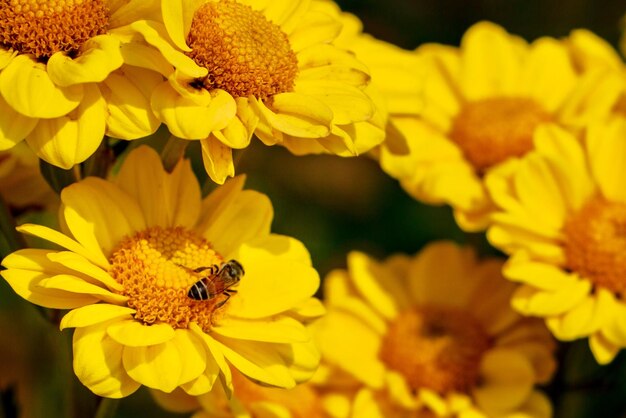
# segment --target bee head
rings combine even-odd
[[[227,262],[223,267],[224,271],[229,278],[232,283],[238,283],[245,272],[242,265],[238,261],[233,259]]]

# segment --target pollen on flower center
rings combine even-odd
[[[275,94],[292,90],[297,73],[297,60],[286,35],[279,26],[267,20],[261,12],[253,10],[250,6],[227,0],[205,3],[195,12],[187,41],[192,50],[188,55],[199,65],[208,69],[208,75],[202,83],[206,89],[223,89],[234,97],[246,97],[251,95],[261,99],[265,99]]]
[[[212,249],[211,244],[203,238],[181,227],[167,228],[151,227],[122,240],[113,252],[110,258],[112,276],[125,287],[123,292],[128,298],[128,306],[136,310],[135,319],[146,324],[167,323],[174,328],[187,328],[190,322],[195,322],[207,332],[212,326],[212,314],[219,300],[197,301],[186,296],[190,287],[209,272],[194,273],[193,269],[210,266],[215,264],[220,265],[223,261],[222,257]]]
[[[537,103],[533,100],[525,98],[501,97],[480,100],[466,103],[454,120],[450,134],[451,139],[460,147],[468,161],[480,172],[511,157],[522,156],[533,148],[533,133],[538,125],[551,120],[551,116]]]
[[[108,27],[109,16],[105,0],[0,0],[0,45],[8,49],[12,48],[22,54],[32,54],[39,59],[45,59],[57,52],[76,54],[87,40],[95,36],[105,33]]]
[[[626,204],[618,202],[609,202],[599,197],[591,200],[578,212],[569,218],[565,225],[564,230],[566,236],[565,249],[568,267],[582,276],[590,280],[595,284],[617,293],[626,293]]]
[[[441,393],[447,393],[451,391],[466,392],[477,383],[480,363],[484,353],[490,346],[490,339],[478,322],[465,312],[428,307],[410,309],[403,312],[391,323],[387,332],[382,341],[379,357],[388,367],[400,373],[406,378],[409,385],[416,390],[420,388],[428,388]]]

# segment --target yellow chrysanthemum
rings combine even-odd
[[[67,168],[88,158],[96,149],[105,135],[126,139],[132,139],[148,135],[157,129],[159,122],[150,110],[150,93],[162,79],[160,75],[137,67],[123,66],[124,49],[118,38],[109,32],[117,27],[129,24],[140,12],[147,13],[145,1],[81,0],[51,1],[25,0],[0,0],[0,150],[5,150],[25,139],[38,156],[59,167]]]
[[[514,308],[526,315],[544,317],[549,328],[558,339],[567,340],[588,337],[592,352],[600,363],[609,363],[619,350],[626,346],[626,303],[624,299],[626,288],[626,190],[623,185],[626,174],[626,120],[616,117],[611,122],[589,126],[583,145],[571,134],[554,125],[543,127],[536,132],[534,150],[525,161],[513,162],[490,174],[485,181],[498,207],[487,235],[492,244],[512,255],[504,271],[506,278],[523,284],[512,298]]]
[[[501,277],[502,262],[494,259],[478,261],[470,248],[461,248],[451,243],[442,242],[431,244],[415,257],[393,256],[383,262],[378,262],[361,253],[351,253],[348,258],[348,271],[333,271],[325,280],[328,314],[315,324],[315,334],[321,350],[328,384],[332,387],[338,383],[333,369],[348,375],[362,387],[369,390],[363,396],[384,396],[390,404],[408,413],[428,411],[440,416],[479,417],[550,416],[551,407],[546,397],[534,388],[535,384],[546,382],[553,372],[555,364],[552,354],[554,343],[541,321],[523,317],[510,309],[509,300],[516,286]]]
[[[383,141],[384,132],[380,127],[359,123],[369,121],[375,114],[375,106],[364,90],[369,80],[366,68],[349,52],[336,47],[331,43],[341,29],[341,23],[318,8],[315,0],[278,0],[270,2],[258,0],[168,0],[162,2],[162,22],[144,21],[130,25],[152,48],[146,48],[145,44],[135,42],[137,61],[162,73],[168,80],[157,87],[152,97],[152,107],[156,115],[168,126],[171,133],[180,138],[201,140],[205,167],[212,179],[220,184],[233,173],[232,149],[246,148],[255,133],[266,145],[283,144],[302,153],[316,151],[320,148],[341,155],[353,155],[364,148],[357,149],[355,143],[373,146]],[[299,143],[311,141],[315,143],[309,147]],[[155,48],[160,51],[161,56],[155,57]]]
[[[299,381],[308,379],[317,366],[319,356],[299,318],[319,315],[323,310],[319,301],[311,297],[319,286],[319,278],[303,245],[295,239],[270,233],[272,207],[266,196],[252,191],[242,191],[243,177],[238,177],[201,200],[199,185],[191,170],[189,161],[181,161],[170,175],[164,171],[156,152],[145,146],[132,152],[126,159],[114,182],[90,177],[63,190],[60,222],[63,232],[36,225],[22,225],[19,230],[58,244],[63,249],[59,251],[28,249],[18,251],[4,258],[2,275],[20,296],[40,306],[71,310],[61,320],[61,328],[74,327],[74,371],[83,384],[100,396],[124,397],[143,385],[169,393],[178,387],[193,395],[209,392],[218,376],[229,391],[231,384],[230,365],[251,378],[268,385],[291,388]],[[187,295],[191,287],[211,270],[193,271],[201,267],[219,266],[233,258],[243,266],[245,273],[230,299],[215,285],[216,296],[207,300],[194,300]]]
[[[58,207],[58,197],[44,179],[40,172],[39,164],[39,160],[36,156],[23,142],[6,151],[0,151],[0,195],[8,205],[18,209],[52,209]]]
[[[590,121],[608,117],[618,95],[611,89],[597,89],[598,73],[591,71],[579,72],[568,44],[551,38],[541,38],[529,44],[492,23],[482,22],[470,28],[464,36],[459,49],[440,45],[425,45],[417,49],[425,64],[422,117],[409,119],[399,127],[406,134],[408,149],[397,150],[387,146],[381,149],[381,166],[390,174],[399,179],[403,187],[415,197],[428,203],[452,205],[458,223],[464,230],[480,230],[487,227],[493,206],[484,186],[483,176],[506,161],[524,156],[532,147],[532,134],[538,126],[551,122],[577,129]]]

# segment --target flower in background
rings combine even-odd
[[[503,263],[498,259],[477,260],[471,249],[459,247],[449,242],[438,242],[430,245],[414,257],[396,255],[380,263],[361,253],[353,252],[348,256],[348,271],[338,270],[330,273],[325,282],[325,293],[328,309],[327,315],[314,324],[314,333],[322,354],[321,378],[315,378],[321,389],[337,390],[338,382],[347,390],[359,390],[360,401],[379,406],[379,416],[409,416],[419,413],[461,417],[512,416],[549,417],[551,413],[550,401],[534,386],[548,380],[556,367],[553,356],[554,342],[541,320],[522,317],[509,307],[510,297],[517,285],[503,279],[500,272]],[[393,407],[397,413],[387,415],[384,411]]]
[[[521,313],[545,318],[547,326],[558,339],[569,340],[588,337],[591,349],[597,361],[604,364],[610,362],[621,348],[626,347],[626,304],[624,300],[626,289],[626,239],[626,192],[623,181],[626,176],[626,119],[616,116],[610,123],[591,125],[584,136],[584,146],[577,137],[555,125],[543,127],[535,134],[534,150],[525,161],[512,162],[489,174],[486,183],[498,209],[493,218],[494,222],[488,231],[489,242],[511,255],[503,274],[509,279],[522,284],[512,297],[513,306]]]
[[[34,209],[43,209],[52,210],[58,207],[58,197],[40,173],[39,160],[26,144],[20,143],[6,151],[0,151],[0,195],[8,205],[19,210]]]
[[[299,418],[331,418],[325,413],[320,397],[312,386],[306,383],[297,386],[291,389],[286,389],[263,386],[251,381],[235,370],[233,370],[233,395],[229,397],[221,386],[217,386],[209,393],[200,396],[192,397],[180,389],[168,394],[162,392],[152,391],[154,398],[161,407],[169,411],[180,413],[186,413],[195,412],[192,418],[239,418],[262,417]]]
[[[153,133],[159,124],[149,108],[149,94],[161,80],[161,76],[137,67],[123,66],[123,57],[120,39],[109,32],[117,27],[130,23],[134,17],[149,10],[147,1],[137,0],[123,3],[110,0],[99,0],[76,2],[30,1],[4,2],[0,10],[0,150],[7,150],[24,139],[37,155],[52,164],[66,169],[88,158],[97,148],[105,134],[124,139],[132,139]]]
[[[250,378],[267,385],[290,388],[300,381],[308,379],[317,367],[319,356],[301,320],[324,313],[320,301],[311,297],[319,286],[319,278],[303,245],[293,238],[270,233],[272,207],[267,197],[254,191],[242,191],[244,178],[238,177],[201,200],[199,185],[191,170],[189,161],[181,161],[170,174],[164,171],[156,152],[147,147],[141,147],[128,154],[114,182],[90,177],[64,189],[61,194],[60,224],[63,232],[32,224],[21,225],[18,230],[56,243],[60,251],[31,249],[17,251],[4,258],[2,275],[18,295],[40,306],[70,310],[61,321],[61,328],[73,328],[74,371],[83,384],[100,396],[121,397],[129,395],[141,385],[167,392],[179,387],[192,396],[209,392],[218,376],[227,391],[231,390],[231,366]],[[230,298],[221,294],[207,300],[193,300],[187,291],[211,270],[203,267],[220,266],[228,260],[237,260],[246,272]]]
[[[341,29],[341,22],[315,8],[316,1],[275,2],[219,0],[220,1],[162,1],[162,21],[147,20],[133,23],[130,28],[141,35],[146,42],[134,42],[136,62],[142,61],[146,67],[160,71],[168,80],[157,87],[152,97],[152,108],[161,121],[166,124],[173,135],[184,139],[201,140],[205,169],[214,181],[221,183],[234,174],[232,150],[246,148],[254,133],[267,145],[282,144],[304,153],[323,149],[334,154],[353,155],[359,151],[354,143],[364,143],[373,146],[384,139],[383,129],[360,124],[374,117],[376,108],[365,90],[370,78],[366,68],[349,52],[338,48],[331,43]],[[311,150],[300,142],[314,144]],[[155,58],[155,47],[162,54]]]
[[[482,230],[488,226],[493,204],[485,189],[483,179],[491,170],[510,160],[525,156],[533,147],[532,136],[536,129],[545,123],[552,122],[577,129],[592,119],[607,118],[612,102],[597,108],[598,98],[590,100],[596,85],[581,82],[584,78],[577,69],[567,45],[557,40],[544,37],[529,44],[492,23],[482,22],[471,27],[463,37],[460,48],[434,44],[423,45],[416,51],[424,61],[423,107],[420,119],[409,119],[401,129],[410,132],[407,136],[408,151],[382,147],[380,159],[382,168],[400,181],[405,190],[418,199],[433,204],[449,204],[453,208],[456,219],[461,228],[470,231]],[[610,91],[605,101],[615,100],[617,95]]]

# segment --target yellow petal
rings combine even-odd
[[[295,315],[296,319],[303,321],[318,318],[322,316],[326,313],[326,309],[323,304],[319,299],[315,298],[309,298],[309,299],[290,311],[290,314]]]
[[[601,365],[605,365],[610,363],[617,355],[622,347],[619,346],[610,341],[601,333],[595,333],[589,337],[589,345],[592,352],[597,362]]]
[[[505,30],[494,24],[487,22],[481,22],[472,26],[464,35],[461,43],[463,70],[463,78],[460,84],[463,89],[464,96],[470,100],[478,100],[495,95],[513,95],[519,86],[520,71],[522,67],[522,58],[520,45],[521,39],[508,34]]]
[[[74,59],[62,52],[57,52],[50,57],[47,64],[47,70],[51,80],[58,86],[65,87],[77,84],[96,82],[102,82],[111,72],[120,67],[123,63],[122,55],[120,51],[120,41],[115,37],[107,34],[93,37],[86,41],[81,48],[81,52],[78,57]]]
[[[23,224],[16,228],[20,232],[35,236],[58,245],[71,251],[83,256],[96,265],[108,271],[110,266],[108,260],[102,253],[100,249],[96,249],[96,251],[92,252],[73,239],[55,230],[44,226],[33,224]]]
[[[229,202],[228,206],[221,208],[219,212],[201,233],[206,238],[213,243],[215,249],[225,257],[231,257],[241,245],[253,239],[264,238],[269,235],[271,222],[273,217],[273,209],[268,197],[255,191],[247,190],[237,194],[236,198]]]
[[[268,1],[263,9],[263,13],[267,19],[281,27],[282,31],[288,34],[300,23],[304,15],[310,8],[310,2],[306,1],[298,2],[294,2],[286,0],[276,0],[272,1]],[[252,1],[253,4],[259,2]]]
[[[21,141],[33,130],[37,123],[38,119],[24,116],[15,111],[0,95],[0,151],[6,150],[11,148]]]
[[[316,45],[323,45],[332,41],[341,32],[341,22],[322,12],[309,11],[298,23],[294,30],[289,33],[289,43],[293,51],[297,53],[309,47]],[[303,75],[300,71],[299,76]]]
[[[45,289],[55,290],[74,293],[85,294],[94,296],[101,300],[116,304],[124,304],[128,299],[128,297],[120,294],[113,293],[101,287],[101,286],[90,283],[78,277],[66,274],[58,274],[41,280],[37,285]]]
[[[324,102],[311,96],[295,93],[283,93],[272,96],[272,104],[270,109],[262,102],[253,98],[251,100],[252,106],[263,119],[274,129],[296,137],[309,138],[317,138],[325,136],[329,134],[332,121],[333,121],[333,112]]]
[[[386,283],[391,282],[396,280],[389,270],[364,254],[359,252],[351,252],[348,256],[348,267],[352,281],[356,289],[369,304],[374,309],[384,318],[390,320],[394,318],[398,315],[398,307],[392,295],[385,289]]]
[[[159,0],[126,0],[122,1],[109,1],[108,4],[110,16],[109,17],[109,28],[118,28],[129,24],[135,21],[143,19],[152,20],[159,20],[160,14]]]
[[[159,126],[160,122],[151,110],[151,96],[154,89],[162,82],[162,78],[155,72],[147,71],[134,67],[126,66],[113,73],[99,86],[106,101],[108,113],[107,122],[107,136],[124,139],[134,139],[143,137],[153,134]]]
[[[223,185],[217,188],[213,191],[202,201],[201,218],[198,223],[196,230],[202,233],[207,229],[220,217],[224,211],[228,211],[230,206],[237,200],[240,192],[241,192],[245,182],[245,175],[240,175],[228,181]]]
[[[493,349],[485,354],[481,362],[480,371],[483,384],[479,387],[473,390],[473,395],[481,409],[487,412],[490,416],[508,412],[517,408],[526,401],[532,392],[534,381],[534,371],[527,359],[512,350],[500,349]]]
[[[175,335],[174,329],[168,324],[162,323],[149,325],[145,325],[133,319],[127,319],[129,320],[117,321],[107,328],[107,332],[109,336],[123,346],[132,347],[142,347],[164,343],[173,339]]]
[[[626,122],[621,118],[614,118],[609,122],[590,126],[588,132],[586,140],[589,153],[589,159],[592,171],[601,191],[603,196],[609,200],[626,203],[626,192],[621,181],[618,179],[623,179],[626,174],[626,140]]]
[[[248,130],[244,123],[237,117],[231,119],[226,127],[221,130],[214,131],[213,134],[221,142],[230,148],[241,149],[247,147],[250,142],[253,130],[248,131]]]
[[[409,272],[408,284],[410,293],[415,305],[431,304],[455,308],[465,308],[473,293],[477,282],[468,280],[468,276],[476,263],[474,251],[467,247],[463,248],[452,242],[443,241],[430,244],[421,251],[415,260]]]
[[[295,240],[285,237],[280,241],[281,245],[267,246],[261,241],[256,245],[243,245],[235,258],[241,262],[246,272],[238,287],[238,294],[230,303],[229,311],[235,316],[252,319],[265,317],[287,311],[301,304],[313,295],[319,287],[319,277],[316,271],[309,264],[291,260],[289,256],[290,248]]]
[[[271,343],[266,343],[233,339],[221,336],[214,338],[217,341],[220,349],[226,359],[236,368],[244,374],[253,379],[268,385],[289,389],[295,387],[296,383],[274,347],[275,345]]]
[[[216,326],[212,327],[211,331],[223,336],[238,339],[276,343],[289,343],[306,342],[310,340],[310,335],[304,326],[298,321],[292,318],[282,316],[264,320],[255,320],[239,319],[232,317],[226,317],[219,320]]]
[[[583,301],[590,292],[591,286],[588,281],[580,280],[575,284],[554,292],[541,291],[531,286],[526,285],[519,287],[513,296],[512,301],[512,306],[518,311],[525,315],[544,316],[557,315],[568,311]]]
[[[36,271],[16,269],[9,269],[0,272],[2,276],[19,296],[27,300],[32,303],[49,308],[58,309],[71,309],[99,302],[99,298],[90,294],[74,293],[56,289],[48,289],[39,285],[43,280],[47,280],[49,276]]]
[[[26,139],[29,145],[37,154],[41,158],[52,164],[65,169],[69,169],[73,166],[84,161],[93,154],[100,144],[104,136],[106,124],[106,104],[97,87],[90,84],[84,87],[85,94],[83,99],[75,110],[66,115],[53,119],[41,120]]]
[[[184,97],[168,83],[163,83],[154,90],[152,97],[152,108],[158,118],[166,124],[172,134],[178,137],[188,139],[202,139],[208,137],[211,132],[225,128],[236,114],[236,103],[232,96],[222,90],[215,90],[209,94],[206,90],[196,91],[196,95],[205,96],[203,99]],[[199,103],[201,101],[208,104]],[[202,123],[198,123],[201,119]]]
[[[535,148],[543,157],[547,159],[570,209],[577,210],[595,193],[595,188],[584,153],[579,141],[570,133],[555,125],[543,125],[537,128],[534,139]]]
[[[184,355],[179,351],[175,342],[170,340],[166,342],[150,346],[134,347],[124,347],[122,356],[124,367],[129,376],[140,383],[150,388],[160,390],[168,393],[173,391],[180,383],[180,377],[182,368],[185,361]]]
[[[547,263],[526,260],[520,256],[513,256],[506,264],[503,269],[503,274],[509,279],[515,281],[529,284],[539,289],[549,291],[557,291],[567,287],[576,285],[577,278],[558,267]]]
[[[577,83],[577,77],[571,61],[570,54],[564,44],[559,40],[547,38],[540,38],[533,43],[524,63],[520,83],[522,89],[539,103],[549,112],[556,112],[566,100]]]
[[[129,43],[123,43],[120,47],[124,62],[129,66],[135,67],[157,73],[166,78],[171,76],[176,71],[172,66],[158,50],[146,44],[135,42],[131,42]]]
[[[610,297],[605,289],[599,289],[596,295],[587,297],[579,304],[567,312],[557,317],[551,317],[546,320],[546,324],[554,335],[560,340],[569,341],[579,338],[586,337],[599,330],[604,324],[609,323],[614,316],[614,312],[606,299]],[[626,345],[626,338],[624,342]]]
[[[313,340],[304,343],[284,344],[275,344],[274,346],[283,362],[288,366],[291,377],[298,383],[310,381],[320,364],[321,354]]]
[[[378,358],[381,341],[381,337],[367,325],[353,316],[339,311],[331,311],[322,319],[315,333],[315,339],[322,354],[326,360],[345,371],[371,388],[381,388],[384,382],[384,375],[385,367]]]
[[[200,78],[207,75],[207,69],[199,66],[190,58],[172,46],[169,41],[169,34],[165,26],[161,23],[154,21],[139,20],[132,23],[129,27],[138,32],[143,36],[147,43],[157,48],[170,64],[183,74],[191,78]]]
[[[232,394],[232,376],[230,367],[226,361],[223,353],[221,349],[221,345],[213,338],[205,333],[197,324],[192,322],[189,327],[190,330],[203,341],[211,356],[207,355],[207,367],[205,371],[207,378],[212,385],[218,375],[219,376],[224,390],[230,398]],[[213,361],[209,358],[212,357]]]
[[[195,334],[188,330],[184,329],[176,329],[174,339],[170,340],[175,344],[183,360],[179,378],[179,386],[194,381],[204,374],[207,365],[206,356],[207,358],[206,350],[202,340],[198,338]]]
[[[106,271],[97,266],[94,265],[84,257],[70,251],[60,251],[58,252],[52,252],[48,254],[48,259],[76,272],[84,274],[86,280],[87,280],[93,284],[100,284],[106,286],[111,290],[121,291],[124,289],[123,285],[118,282]]]
[[[350,86],[342,82],[330,80],[317,80],[313,81],[299,80],[294,87],[294,92],[300,94],[317,99],[332,110],[333,114],[333,123],[340,125],[352,123],[358,121],[364,121],[370,119],[373,115],[375,111],[374,105],[367,95],[360,89],[356,87]],[[282,110],[274,104],[275,109]],[[295,113],[295,109],[290,111]]]
[[[112,183],[93,177],[89,177],[64,189],[60,195],[64,205],[63,215],[69,228],[76,239],[92,252],[96,253],[110,254],[113,249],[123,238],[146,228],[145,222],[136,201]]]
[[[608,301],[607,305],[610,310],[607,314],[604,322],[602,325],[602,335],[610,342],[620,347],[626,347],[626,305],[620,300],[616,298],[605,290],[605,297]]]
[[[187,35],[189,32],[191,24],[191,19],[187,18],[190,14],[192,16],[196,9],[195,8],[187,7],[187,3],[192,3],[179,0],[161,1],[161,9],[164,23],[171,40],[181,51],[191,51],[186,42]]]
[[[201,141],[203,162],[206,172],[213,181],[219,184],[224,184],[227,178],[234,176],[234,165],[232,157],[232,149],[218,140],[215,136],[212,135]]]
[[[127,316],[130,320],[130,316],[136,312],[135,310],[128,307],[113,305],[105,303],[99,303],[74,309],[64,315],[60,323],[60,329],[62,330],[68,328],[80,328],[94,325],[109,321],[114,319],[118,320]]]
[[[368,388],[362,388],[356,395],[352,407],[352,413],[351,417],[356,418],[385,418],[388,416],[386,411],[383,410],[381,403],[375,397],[373,391]]]
[[[139,388],[140,384],[129,377],[122,364],[122,353],[123,347],[109,337],[105,332],[106,324],[75,329],[73,339],[74,371],[81,383],[88,387],[91,391],[100,396],[114,398],[120,398],[130,395]]]
[[[64,88],[55,85],[47,73],[45,65],[35,61],[27,55],[18,55],[0,73],[0,93],[9,105],[18,112],[26,116],[36,118],[53,118],[66,115],[78,106],[83,97],[83,85],[76,85]]]

